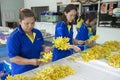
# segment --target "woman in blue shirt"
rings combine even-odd
[[[80,40],[85,41],[85,43],[81,45],[78,46],[83,50],[85,49],[84,46],[86,45],[91,46],[95,45],[91,43],[90,44],[86,42],[90,37],[91,36],[92,36],[90,25],[91,27],[95,25],[97,17],[95,13],[93,12],[89,12],[91,13],[88,13],[84,15],[81,16],[79,20],[78,18],[78,24],[80,20],[82,19],[85,21],[81,24],[83,25],[79,25],[81,26],[77,29],[77,33],[78,32],[76,36],[76,40]],[[82,17],[83,18],[81,18],[81,17]]]
[[[53,49],[53,57],[52,61],[56,61],[57,60],[68,56],[72,54],[73,54],[73,50],[76,52],[80,52],[81,51],[77,46],[73,45],[73,41],[75,43],[78,41],[74,40],[73,39],[73,27],[72,23],[75,17],[76,17],[77,11],[76,7],[72,4],[69,4],[69,6],[68,4],[64,10],[62,17],[62,20],[57,23],[55,31],[55,38],[60,37],[60,36],[63,37],[68,37],[70,40],[69,41],[71,49],[67,50],[59,50],[56,48]]]
[[[12,67],[12,75],[20,74],[26,71],[36,68],[40,65],[40,61],[38,60],[40,57],[40,52],[43,51],[47,52],[50,51],[50,47],[45,46],[44,43],[43,37],[40,31],[36,29],[34,29],[35,18],[34,14],[31,10],[27,9],[22,9],[20,10],[19,19],[19,24],[20,24],[9,36],[7,42],[8,55],[10,59]]]

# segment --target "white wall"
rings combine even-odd
[[[45,30],[46,32],[54,35],[55,33],[55,28],[56,24],[54,23],[42,22],[35,22],[35,28],[39,29],[40,30]]]
[[[71,3],[71,0],[24,0],[24,6],[25,8],[29,8],[30,10],[31,7],[38,6],[49,6],[51,12],[52,11],[57,11],[57,4],[55,3],[59,2],[63,2],[63,4],[67,4]],[[101,0],[104,2],[116,1],[120,1],[120,0]]]
[[[30,10],[31,7],[38,6],[49,6],[49,10],[52,11],[57,11],[57,2],[63,2],[64,4],[69,3],[70,3],[70,0],[24,0],[24,4],[25,8],[29,8]]]
[[[97,27],[97,34],[100,36],[98,40],[97,41],[98,43],[102,43],[109,40],[115,40],[120,41],[120,28],[109,28]]]
[[[19,8],[24,7],[24,0],[1,0],[1,6],[2,20],[2,26],[5,26],[5,22],[8,21],[15,22],[13,21],[17,22],[18,21],[18,17],[19,13],[17,12],[19,12]]]

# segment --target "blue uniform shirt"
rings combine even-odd
[[[8,55],[11,59],[12,58],[16,56],[21,56],[21,57],[30,59],[35,58],[39,59],[40,55],[40,53],[42,50],[42,46],[44,42],[43,37],[40,31],[35,29],[34,29],[31,31],[36,33],[36,36],[34,42],[32,43],[28,37],[27,37],[25,33],[22,29],[20,25],[10,34],[10,36],[8,38],[7,43]],[[14,75],[19,74],[24,72],[35,68],[39,66],[27,65],[20,65],[15,63],[11,63],[12,67],[12,75]]]
[[[72,44],[74,43],[72,42],[73,40],[73,28],[71,24],[71,28],[69,32],[68,27],[68,25],[63,22],[65,21],[59,21],[56,26],[55,33],[55,38],[62,36],[63,37],[68,37],[70,39],[69,43]],[[59,50],[56,48],[54,48],[53,51],[53,57],[52,61],[56,61],[57,60],[68,56],[72,54],[73,52],[73,50],[72,49],[66,50]]]
[[[83,23],[79,29],[76,31],[78,32],[76,36],[76,40],[81,40],[85,41],[89,39],[88,32],[89,34],[88,29],[85,23]],[[82,49],[80,50],[84,50],[84,45],[80,45],[78,47]]]

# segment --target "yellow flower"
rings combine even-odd
[[[36,73],[34,76],[23,76],[19,74],[14,76],[10,76],[10,75],[5,79],[8,80],[59,80],[60,78],[64,78],[70,75],[76,74],[75,73],[75,71],[70,67],[67,65],[63,64],[61,65],[53,65],[49,66],[42,70],[37,72]]]
[[[96,41],[99,37],[99,35],[94,35],[96,36],[91,36],[88,40],[89,43],[93,42],[91,41]]]
[[[110,55],[110,51],[111,53],[110,49],[102,46],[97,46],[99,45],[95,46],[85,51],[86,52],[82,54],[82,58],[84,61],[88,61],[93,60],[104,58]]]
[[[114,53],[116,54],[111,54],[111,55],[107,57],[108,61],[108,64],[114,67],[119,68],[120,68],[120,53]]]
[[[64,37],[65,38],[59,37],[57,37],[54,41],[53,39],[53,43],[54,47],[55,47],[59,50],[68,50],[70,48],[69,39],[70,38]]]
[[[47,62],[52,60],[52,52],[51,51],[43,54],[41,59],[38,60],[42,62]]]
[[[104,44],[104,46],[108,48],[112,51],[116,51],[120,50],[120,42],[116,41],[106,41]]]

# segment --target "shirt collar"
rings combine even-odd
[[[18,30],[21,34],[25,34],[25,33],[21,27],[21,25],[18,25]],[[33,27],[32,32],[35,32],[35,29]]]
[[[21,25],[18,25],[18,30],[21,34],[25,34],[25,33],[21,27]]]

